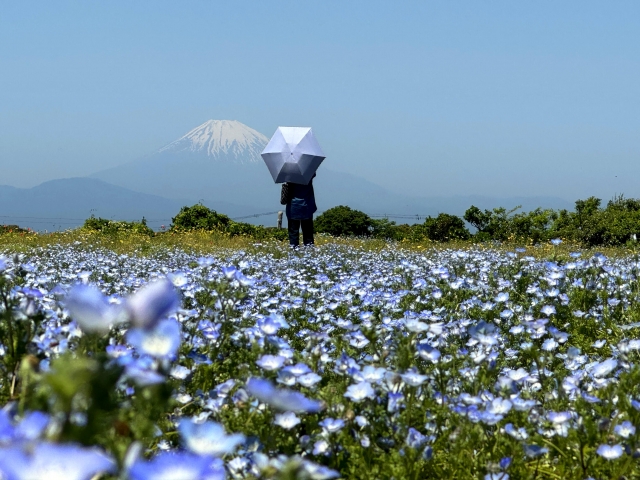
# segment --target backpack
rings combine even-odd
[[[280,203],[283,205],[289,204],[292,198],[292,193],[293,193],[288,182],[286,182],[282,184],[281,196]]]

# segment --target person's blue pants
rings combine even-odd
[[[304,245],[314,245],[314,239],[313,220],[312,218],[301,220],[288,218],[288,227],[289,241],[291,246],[298,247],[299,245],[299,231],[302,227],[303,239]]]

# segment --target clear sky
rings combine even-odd
[[[640,198],[640,1],[398,1],[144,0],[58,1],[5,1],[0,4],[0,184],[30,187],[48,179],[85,175],[150,153],[208,119],[236,119],[270,136],[278,125],[312,126],[334,169],[358,174],[395,191],[420,195],[482,194],[495,196],[550,195],[573,200],[593,195],[607,199],[617,193]]]

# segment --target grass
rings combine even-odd
[[[185,252],[204,255],[225,250],[243,250],[249,253],[261,252],[277,256],[282,255],[287,243],[274,240],[260,240],[247,236],[231,236],[216,232],[199,231],[180,233],[167,232],[149,236],[125,232],[111,235],[80,229],[48,233],[24,232],[6,232],[0,234],[0,250],[13,253],[27,253],[34,249],[57,245],[73,245],[88,249],[106,249],[122,254],[148,255],[161,250],[179,249]],[[564,243],[558,246],[547,244],[533,246],[519,243],[475,243],[471,241],[454,241],[443,243],[425,239],[418,242],[405,241],[392,243],[394,247],[411,252],[421,252],[428,253],[434,250],[450,249],[461,250],[487,250],[512,251],[517,247],[525,248],[523,255],[530,255],[536,258],[543,258],[568,260],[570,252],[579,251],[586,257],[599,252],[612,259],[637,254],[637,249],[626,247],[607,247],[584,249],[580,245]],[[317,246],[328,245],[347,246],[368,251],[377,252],[389,247],[391,243],[382,239],[364,238],[338,238],[316,233],[315,240]]]

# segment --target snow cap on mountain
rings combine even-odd
[[[227,156],[240,163],[248,162],[252,163],[261,161],[260,154],[268,142],[268,138],[255,130],[235,120],[210,120],[190,131],[182,137],[160,149],[158,153],[199,152],[211,157]]]

